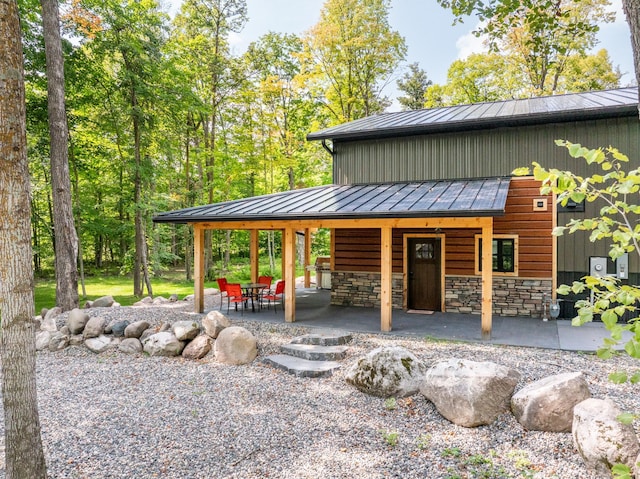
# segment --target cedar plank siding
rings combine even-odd
[[[518,234],[519,268],[518,276],[532,278],[550,278],[552,274],[552,238],[551,233],[553,225],[551,198],[547,198],[549,208],[544,212],[533,212],[533,200],[539,197],[539,182],[529,178],[513,178],[511,183],[504,216],[494,218],[494,234]],[[380,272],[380,229],[336,229],[334,235],[335,246],[334,259],[334,271]],[[465,229],[444,229],[446,258],[446,275],[475,275],[475,234],[480,234],[481,230]],[[407,233],[434,233],[434,230],[414,229],[393,229],[393,273],[403,273],[403,235]]]

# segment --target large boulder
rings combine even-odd
[[[183,341],[189,341],[195,338],[200,332],[200,326],[197,321],[187,321],[179,321],[175,322],[172,326],[172,331],[178,340]]]
[[[85,339],[90,338],[94,338],[99,336],[103,334],[106,325],[107,319],[100,317],[93,317],[88,320],[82,334]]]
[[[216,310],[211,310],[202,320],[202,325],[206,334],[212,338],[217,338],[220,332],[225,328],[231,326],[229,319],[223,314]]]
[[[144,351],[151,356],[176,356],[180,355],[185,346],[184,342],[178,340],[173,333],[166,331],[154,334],[148,337],[143,344]]]
[[[100,336],[86,339],[84,343],[86,348],[95,353],[99,354],[109,349],[116,347],[117,343],[111,337],[104,335]]]
[[[45,331],[40,331],[36,333],[35,346],[37,351],[41,351],[49,348],[49,344],[54,333],[53,331],[43,330]]]
[[[207,334],[203,334],[198,336],[186,345],[182,353],[182,356],[187,359],[201,359],[209,353],[211,349],[211,339]]]
[[[578,372],[570,372],[547,377],[529,384],[514,394],[511,399],[511,409],[515,417],[525,429],[552,432],[571,432],[573,419],[573,409],[575,405],[591,397],[588,385],[582,373]]]
[[[574,407],[574,415],[572,432],[574,444],[588,468],[595,472],[598,477],[611,477],[611,468],[613,464],[619,463],[627,465],[633,470],[640,451],[640,446],[633,428],[630,424],[624,424],[616,418],[622,413],[610,399],[600,399],[590,398],[581,402]]]
[[[106,334],[112,334],[116,337],[124,337],[126,328],[129,326],[130,322],[131,321],[115,319],[110,322],[105,329]]]
[[[143,298],[137,302],[132,305],[135,306],[147,306],[152,304],[153,302],[153,298],[149,296]]]
[[[63,311],[61,307],[56,306],[47,311],[43,318],[44,320],[54,319],[61,314],[62,314]]]
[[[421,393],[433,403],[442,416],[455,424],[466,427],[472,427],[490,424],[502,413],[508,411],[510,400],[516,385],[520,377],[520,373],[513,369],[490,362],[478,362],[461,359],[452,359],[438,363],[429,369],[420,388]]]
[[[43,316],[41,320],[39,329],[42,331],[46,331],[53,332],[57,331],[56,315],[51,316],[48,313]],[[56,308],[59,309],[61,308]],[[49,310],[52,311],[54,310]]]
[[[140,320],[127,325],[124,331],[124,338],[140,338],[143,332],[150,327],[150,323],[144,320]]]
[[[137,354],[142,352],[143,348],[142,344],[139,339],[135,338],[127,338],[122,340],[118,346],[119,351],[128,354]]]
[[[406,397],[418,393],[420,389],[420,383],[424,378],[428,368],[410,351],[401,347],[393,346],[376,348],[355,362],[346,373],[346,381],[365,393],[380,397]]]
[[[226,327],[219,335],[214,345],[214,353],[217,361],[227,364],[235,364],[235,365],[251,363],[257,357],[257,342],[254,336],[245,328],[236,326]]]
[[[91,305],[92,308],[105,307],[111,307],[114,303],[115,302],[113,297],[109,295],[94,299]]]
[[[90,318],[88,314],[83,310],[75,308],[69,312],[66,324],[69,330],[70,334],[74,335],[77,334],[81,334]]]

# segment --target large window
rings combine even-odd
[[[492,268],[493,272],[504,275],[517,275],[518,269],[518,239],[517,235],[494,235],[492,243]],[[476,274],[481,274],[482,270],[481,252],[482,250],[482,239],[481,235],[476,235],[475,262],[475,270]]]

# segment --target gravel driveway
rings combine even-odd
[[[451,357],[493,361],[519,370],[523,375],[517,389],[530,382],[560,372],[583,371],[594,397],[611,397],[622,409],[638,409],[638,386],[609,384],[606,375],[619,368],[637,368],[637,363],[623,355],[604,362],[593,355],[537,349],[440,342],[375,335],[354,335],[344,367],[331,377],[319,379],[298,378],[261,363],[261,358],[308,330],[294,325],[261,323],[257,321],[233,321],[251,331],[258,339],[259,357],[249,366],[218,365],[211,354],[201,361],[128,355],[116,352],[97,355],[81,347],[70,347],[61,352],[39,352],[37,363],[39,402],[44,447],[50,478],[367,478],[591,478],[574,448],[570,434],[525,431],[510,414],[503,414],[493,425],[469,429],[453,425],[439,415],[432,404],[420,395],[393,403],[361,393],[344,381],[344,369],[369,350],[382,345],[405,346],[428,364]],[[150,320],[155,323],[195,317],[179,307],[92,309],[90,315]]]

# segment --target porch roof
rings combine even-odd
[[[178,223],[219,222],[261,220],[307,220],[440,217],[475,217],[503,215],[510,183],[509,176],[477,179],[424,181],[344,185],[328,185],[265,195],[178,210],[157,214],[152,220],[157,223]]]

